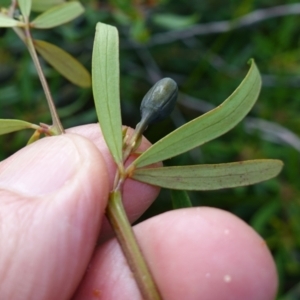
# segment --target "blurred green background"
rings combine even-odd
[[[172,77],[179,84],[180,94],[176,109],[169,119],[148,129],[145,135],[151,142],[155,142],[175,128],[218,105],[228,97],[244,77],[248,69],[247,61],[251,56],[255,59],[263,77],[263,88],[257,104],[245,120],[227,134],[188,153],[167,161],[166,164],[218,163],[260,158],[278,158],[284,161],[285,167],[277,178],[254,186],[210,192],[189,193],[194,205],[218,207],[232,212],[250,224],[268,243],[277,265],[280,281],[278,299],[285,300],[300,299],[300,190],[299,186],[300,168],[300,88],[300,2],[295,1],[261,0],[202,1],[160,0],[134,1],[130,0],[92,1],[80,1],[86,8],[85,14],[74,21],[51,30],[33,31],[33,36],[54,43],[69,52],[90,69],[95,23],[99,21],[117,26],[120,34],[121,88],[123,123],[134,127],[139,120],[139,103],[150,87],[162,77]],[[27,50],[11,29],[0,29],[0,118],[17,118],[36,123],[40,122],[51,123],[44,95]],[[65,128],[97,121],[91,90],[78,88],[67,81],[43,61],[43,67]],[[0,160],[5,158],[24,146],[31,132],[20,132],[0,137]],[[162,190],[161,195],[141,219],[171,209],[172,205],[169,191]],[[8,6],[9,0],[0,0],[0,6]]]

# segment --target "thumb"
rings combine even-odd
[[[69,299],[82,278],[95,246],[109,192],[106,166],[99,151],[91,142],[77,135],[70,134],[57,137],[45,138],[21,150],[6,160],[0,163],[0,211],[0,291],[1,299]]]

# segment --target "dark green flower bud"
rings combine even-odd
[[[169,116],[175,106],[178,94],[178,88],[176,82],[170,78],[164,78],[157,82],[147,93],[144,97],[142,101],[140,109],[141,113],[141,121],[137,125],[134,133],[129,144],[130,146],[130,150],[137,148],[141,139],[142,134],[148,126],[153,123],[157,122]]]
[[[141,122],[145,127],[153,123],[160,121],[169,116],[175,106],[178,94],[178,88],[176,83],[173,79],[169,78],[163,78],[154,85],[147,93],[144,97],[142,101],[140,109],[141,113]]]

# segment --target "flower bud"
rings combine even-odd
[[[144,97],[142,101],[140,109],[141,113],[141,122],[146,128],[150,124],[160,121],[169,116],[175,106],[178,94],[178,88],[176,83],[173,79],[169,78],[163,78],[154,85],[147,93]]]

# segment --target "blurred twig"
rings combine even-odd
[[[252,134],[258,131],[261,132],[263,139],[279,144],[285,144],[291,146],[299,152],[300,152],[300,140],[297,135],[292,132],[286,128],[276,123],[257,118],[247,117],[245,121],[245,126],[246,132]]]
[[[150,84],[154,84],[161,79],[162,79],[162,73],[158,65],[151,54],[149,50],[145,47],[140,47],[142,48],[136,48],[136,51],[142,62],[145,67],[147,73],[149,77],[148,80],[152,83]]]
[[[251,26],[255,24],[269,19],[283,16],[300,14],[300,3],[292,4],[277,6],[266,9],[259,9],[252,12],[243,16],[232,21],[224,21],[212,22],[204,24],[198,24],[194,26],[187,28],[183,30],[178,30],[170,31],[162,33],[154,34],[148,43],[148,46],[153,46],[159,44],[164,44],[173,42],[178,40],[182,40],[194,37],[200,35],[207,35],[217,33],[222,33],[237,29],[244,27]]]
[[[136,52],[140,58],[147,72],[148,76],[147,80],[152,84],[154,84],[163,77],[162,74],[163,73],[154,59],[149,50],[146,46],[135,48]],[[261,74],[263,82],[263,86],[268,87],[276,87],[280,84],[284,86],[299,87],[300,85],[300,77],[295,74],[291,75],[281,75],[265,74]],[[206,56],[207,60],[212,67],[219,71],[225,72],[227,75],[236,77],[234,76],[241,71],[239,67],[228,63],[219,55],[213,52],[209,52]],[[210,51],[208,50],[202,47],[196,39],[190,39],[183,42],[188,46],[186,47],[201,49],[203,53]],[[194,40],[193,41],[192,45],[185,42]]]
[[[281,76],[269,74],[261,74],[263,80],[263,84],[264,86],[273,87],[278,87],[278,85],[281,85],[287,87],[299,87],[300,85],[300,76],[295,74],[291,75]]]

